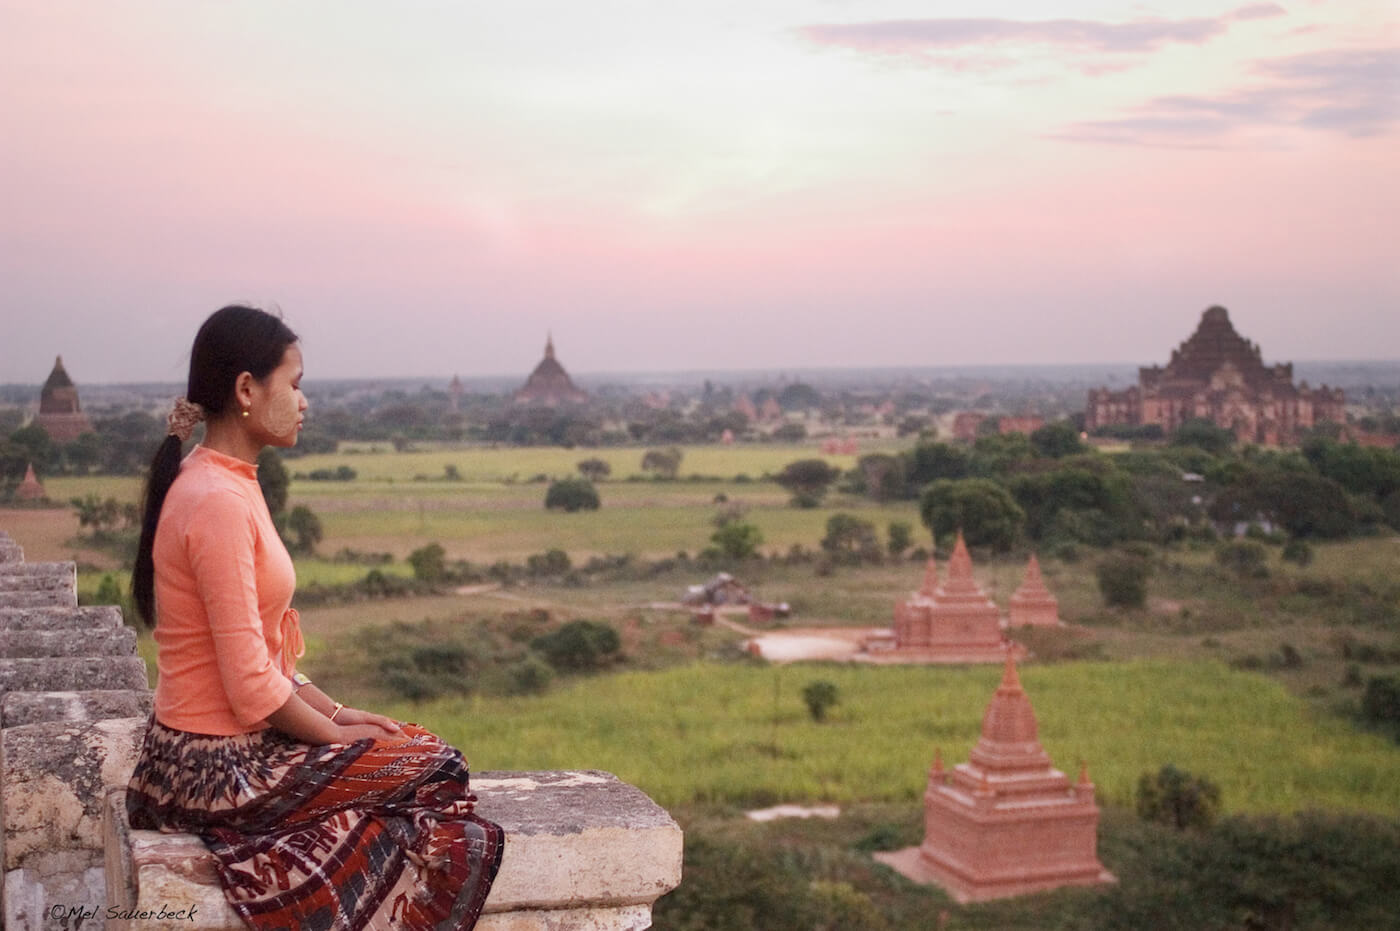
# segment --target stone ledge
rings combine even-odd
[[[71,722],[94,721],[112,718],[149,717],[153,707],[153,692],[143,689],[102,689],[71,691],[15,692],[4,693],[0,705],[0,727],[7,728],[46,722]]]
[[[0,629],[0,657],[13,658],[88,657],[107,656],[131,656],[136,654],[136,630],[124,626],[119,628],[51,630],[16,630]]]
[[[639,790],[602,771],[480,773],[471,780],[481,814],[501,824],[507,833],[502,865],[478,927],[482,931],[638,931],[649,926],[652,903],[681,882],[682,832],[669,815]],[[127,829],[122,791],[108,794],[104,821],[108,902],[118,908],[141,910],[198,906],[203,931],[243,927],[224,900],[207,851],[197,837]],[[153,928],[160,924],[140,923],[130,927]]]
[[[101,689],[149,689],[147,666],[140,656],[100,657],[82,656],[77,657],[64,657],[0,659],[0,693],[31,691],[38,692]]]
[[[70,606],[0,607],[0,630],[16,631],[25,630],[81,630],[119,628],[124,625],[120,607],[104,605],[100,606]]]

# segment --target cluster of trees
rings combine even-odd
[[[101,418],[94,422],[94,430],[68,443],[55,442],[37,422],[21,427],[9,416],[10,428],[0,419],[4,437],[0,441],[0,483],[20,481],[29,463],[42,475],[102,473],[117,475],[137,474],[147,468],[166,431],[165,425],[156,418],[141,412],[131,412],[120,416]]]
[[[1043,545],[1078,544],[1105,546],[1128,540],[1167,542],[1194,534],[1213,538],[1216,528],[1255,525],[1278,529],[1295,539],[1338,538],[1372,531],[1385,524],[1400,530],[1400,452],[1343,443],[1318,435],[1296,450],[1234,449],[1232,434],[1206,422],[1187,423],[1169,444],[1110,456],[1085,449],[1069,422],[1048,424],[1030,435],[982,436],[969,446],[927,441],[902,454],[872,454],[861,458],[846,480],[845,489],[880,500],[919,499],[922,520],[940,541],[962,527],[969,543],[1005,550],[1024,537]]]

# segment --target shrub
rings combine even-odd
[[[591,457],[577,463],[577,469],[584,478],[592,482],[596,482],[608,477],[611,473],[611,467],[608,462],[596,457]]]
[[[1309,565],[1313,559],[1313,549],[1306,541],[1294,538],[1289,540],[1284,546],[1280,555],[1283,560],[1292,562],[1301,567]]]
[[[825,720],[827,708],[839,702],[839,694],[837,686],[832,682],[824,680],[817,680],[806,685],[802,691],[802,697],[813,720],[819,723]]]
[[[510,666],[507,671],[511,694],[534,694],[542,692],[547,689],[553,677],[553,668],[544,660],[534,653],[530,653],[523,659]]]
[[[526,571],[531,577],[544,577],[561,576],[569,572],[572,567],[570,559],[565,551],[556,548],[537,554],[532,554],[527,558]]]
[[[1140,819],[1172,825],[1178,830],[1210,827],[1220,809],[1220,792],[1218,786],[1205,777],[1197,777],[1168,763],[1157,774],[1143,773],[1139,780],[1136,799],[1136,809]]]
[[[1146,604],[1147,581],[1151,573],[1151,563],[1147,560],[1131,554],[1114,554],[1103,560],[1096,569],[1099,588],[1106,605],[1113,607],[1140,608]]]
[[[731,559],[746,559],[755,555],[758,547],[763,541],[762,533],[756,525],[742,521],[732,521],[720,527],[712,534],[710,539],[717,549],[720,556]]]
[[[1221,543],[1217,546],[1215,557],[1218,564],[1232,571],[1241,578],[1254,577],[1265,577],[1269,574],[1266,566],[1267,552],[1261,543],[1250,540],[1233,540]]]
[[[566,478],[554,482],[550,485],[545,498],[545,508],[550,509],[562,509],[569,514],[581,510],[597,510],[600,505],[600,500],[597,492],[591,482],[581,478]]]
[[[912,544],[912,526],[906,521],[891,521],[888,525],[887,532],[888,540],[887,547],[889,554],[893,557],[898,557]]]
[[[1369,677],[1362,699],[1360,712],[1362,720],[1366,723],[1391,732],[1396,738],[1400,740],[1400,677]]]
[[[415,578],[421,581],[434,582],[441,580],[446,573],[445,550],[439,543],[433,542],[411,552],[408,557],[408,561],[413,570]]]
[[[585,620],[575,620],[566,623],[557,630],[533,639],[530,646],[544,657],[555,670],[581,672],[597,670],[613,662],[620,652],[621,642],[618,633],[609,624]]]

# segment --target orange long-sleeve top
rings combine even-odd
[[[185,458],[163,504],[153,546],[158,681],[154,701],[155,718],[166,727],[200,734],[230,736],[267,728],[266,717],[284,704],[291,693],[296,658],[302,650],[298,618],[290,606],[295,587],[295,572],[290,556],[275,529],[257,480],[257,466],[199,445]]]

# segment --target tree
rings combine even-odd
[[[287,503],[290,478],[281,458],[271,447],[262,449],[257,461],[257,477],[270,514],[277,515],[285,510]]]
[[[299,552],[307,554],[314,553],[315,545],[323,539],[323,529],[320,520],[309,507],[298,505],[291,510],[288,519],[288,528],[295,537],[295,549]]]
[[[412,568],[416,579],[427,582],[435,582],[443,578],[446,574],[445,550],[439,543],[433,542],[411,552],[407,560]]]
[[[1157,774],[1143,773],[1139,779],[1136,802],[1137,814],[1144,820],[1168,824],[1179,830],[1210,827],[1219,811],[1221,799],[1219,787],[1205,777],[1197,777],[1168,763]]]
[[[558,508],[570,513],[582,510],[597,510],[601,504],[597,491],[590,482],[582,478],[566,478],[554,482],[550,485],[545,498],[545,507],[552,510]]]
[[[902,497],[905,492],[905,461],[904,457],[883,453],[874,453],[863,456],[858,460],[855,472],[855,490],[863,492],[878,501],[887,501]]]
[[[641,467],[644,471],[650,471],[655,473],[660,477],[668,479],[674,479],[678,472],[683,456],[683,451],[676,447],[669,447],[665,449],[648,449],[642,458]]]
[[[1216,425],[1213,421],[1201,417],[1184,421],[1172,437],[1172,444],[1176,446],[1194,446],[1214,455],[1221,455],[1228,451],[1234,442],[1234,434],[1229,430]]]
[[[1146,558],[1126,553],[1116,553],[1103,560],[1097,568],[1096,572],[1099,588],[1106,604],[1111,607],[1142,608],[1146,602],[1147,582],[1152,570],[1151,564]]]
[[[802,507],[813,507],[817,506],[829,487],[841,474],[841,470],[819,458],[811,458],[789,462],[775,478],[778,484],[793,495],[792,505]]]
[[[824,680],[817,680],[806,685],[802,691],[802,697],[813,720],[820,723],[825,719],[827,708],[839,702],[839,688],[832,682]]]
[[[887,546],[889,554],[893,557],[899,557],[912,544],[912,526],[906,521],[891,521],[887,526],[888,542]]]
[[[76,513],[81,527],[90,527],[95,536],[101,536],[115,529],[122,516],[121,504],[114,498],[100,499],[96,494],[90,494],[82,498],[73,498],[69,500]]]
[[[1085,448],[1079,438],[1078,433],[1072,425],[1065,420],[1044,425],[1030,434],[1030,441],[1038,455],[1047,458],[1059,458],[1084,452]]]
[[[913,488],[920,488],[937,479],[962,479],[969,475],[970,462],[968,453],[964,449],[942,442],[918,443],[908,455],[908,464],[906,468],[907,481]]]
[[[566,623],[557,630],[533,639],[529,645],[544,657],[556,670],[579,672],[596,670],[614,661],[618,656],[621,646],[621,640],[616,630],[606,623],[583,620],[574,620]]]
[[[826,534],[821,541],[821,547],[842,562],[857,563],[862,561],[879,562],[882,554],[874,524],[868,521],[843,512],[832,515],[827,521]]]
[[[961,528],[968,545],[987,545],[1004,552],[1012,546],[1025,521],[1025,513],[1001,484],[988,479],[969,479],[957,480],[941,479],[929,484],[920,498],[920,513],[923,524],[931,530],[935,542],[941,537],[948,537]]]
[[[743,521],[731,521],[718,528],[710,537],[711,542],[716,546],[722,556],[736,560],[749,558],[755,555],[758,547],[763,541],[763,535],[757,526]]]
[[[577,469],[584,478],[591,482],[597,482],[611,475],[611,465],[606,461],[596,457],[591,457],[577,463]]]
[[[813,387],[801,382],[795,382],[784,387],[778,394],[776,398],[781,408],[786,411],[807,410],[821,407],[822,399],[820,392]]]

